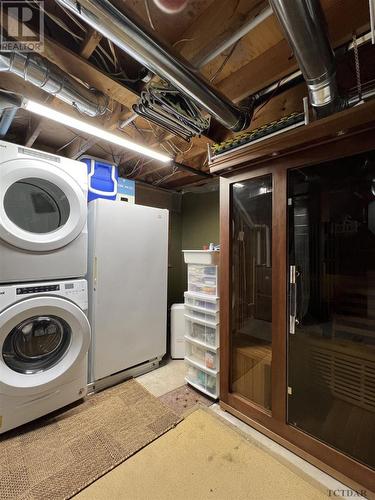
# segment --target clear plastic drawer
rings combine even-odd
[[[209,312],[206,310],[198,307],[186,305],[185,303],[185,314],[192,318],[209,322],[217,324],[220,321],[219,312]]]
[[[193,293],[185,292],[185,305],[189,306],[198,307],[205,310],[210,311],[219,312],[220,302],[219,304],[220,299],[216,297],[202,297]]]
[[[199,390],[203,392],[209,396],[216,399],[218,397],[219,385],[219,374],[211,375],[200,369],[188,363],[188,370],[186,378],[186,381]]]
[[[220,370],[219,369],[219,354],[217,350],[213,348],[208,348],[186,339],[185,347],[186,351],[186,359],[201,365],[205,368],[216,371]]]
[[[187,337],[199,342],[204,345],[215,348],[219,346],[219,324],[210,323],[203,321],[190,317],[185,313],[186,322],[185,329],[185,334]]]
[[[218,270],[217,266],[213,266],[196,264],[192,264],[188,266],[188,291],[193,292],[217,296],[218,290]]]

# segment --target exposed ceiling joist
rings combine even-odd
[[[94,137],[89,137],[88,139],[78,140],[66,148],[64,154],[68,157],[73,159],[77,159],[86,152],[100,140],[100,138]],[[102,120],[101,126],[108,131],[114,132],[117,127],[118,121],[123,118],[124,113],[121,110],[120,104],[117,104],[110,117],[107,119]]]
[[[265,52],[253,59],[219,83],[218,88],[233,101],[237,102],[276,81],[290,74],[297,69],[297,64],[288,43],[283,39]],[[367,0],[357,0],[353,2],[349,0],[329,0],[328,7],[325,11],[331,42],[335,48],[350,40],[353,32],[361,33],[368,29],[369,23],[368,4]]]
[[[88,60],[100,42],[102,38],[102,35],[96,31],[90,28],[87,32],[85,39],[82,43],[80,50],[80,56]]]
[[[191,61],[198,59],[204,54],[211,51],[227,37],[229,33],[235,31],[240,28],[247,19],[253,17],[268,4],[268,1],[260,0],[215,0],[205,11],[186,31],[183,36],[186,41],[180,44],[176,47],[185,58]]]
[[[234,52],[227,50],[207,64],[201,71],[209,80],[225,60],[225,66],[214,79],[214,85],[234,101],[238,102],[286,76],[298,67],[274,15],[270,16],[239,41]],[[182,24],[186,26],[191,23],[187,30],[175,30],[172,35],[167,29],[173,16],[156,16],[157,10],[151,12],[157,21],[157,28],[160,36],[174,44],[175,48],[187,59],[194,62],[207,53],[212,51],[248,20],[252,18],[269,3],[265,0],[213,0],[201,5],[200,10],[205,9],[199,16],[191,17],[191,12],[187,10],[178,15],[189,17]],[[133,105],[138,99],[136,92],[126,87],[87,61],[101,42],[101,35],[90,28],[81,46],[75,53],[47,36],[44,56],[77,79],[103,92],[113,100],[113,113],[104,119],[93,119],[87,118],[87,122],[111,131],[116,131],[119,119],[129,117]],[[171,134],[139,117],[134,123],[117,134],[124,134],[133,140],[155,148],[164,147],[175,154],[178,162],[186,164],[198,170],[205,170],[207,138],[195,138],[190,145]],[[332,44],[336,47],[350,40],[353,32],[361,33],[367,28],[369,21],[368,0],[321,0],[326,16]],[[294,111],[301,110],[303,97],[306,91],[304,83],[276,96],[256,111],[251,127],[257,127]],[[141,162],[142,168],[137,170],[136,178],[170,188],[179,188],[196,180],[194,174],[177,173],[172,176],[173,170],[170,166],[147,160]],[[22,93],[27,97],[45,103],[47,94],[16,77],[2,73],[0,87]],[[72,132],[73,142],[62,149],[62,154],[75,158],[91,148],[97,153],[95,146],[105,147],[99,138],[74,137]],[[42,132],[39,141],[59,148],[57,133],[55,145],[54,138],[43,125],[44,120],[33,119],[26,136],[26,144],[31,146]],[[53,99],[48,103],[53,108],[73,116],[78,116],[74,110],[60,101]],[[122,155],[124,167],[129,161],[129,167],[138,156],[130,151]],[[131,3],[135,10],[144,8],[143,0]],[[117,52],[118,56],[129,64],[130,58],[123,53]],[[61,129],[64,140],[68,144],[70,134]],[[113,0],[123,10],[127,9],[122,0]],[[19,137],[26,132],[19,127],[14,129]],[[217,134],[224,138],[225,132],[220,130]]]
[[[41,132],[43,127],[43,121],[42,117],[37,119],[32,119],[30,124],[30,128],[29,129],[24,143],[25,147],[30,147],[34,144]]]
[[[110,98],[122,104],[130,110],[132,105],[136,102],[137,98],[136,94],[114,80],[91,64],[83,57],[77,54],[45,35],[44,36],[44,47],[43,56],[62,70],[72,76],[107,95]],[[22,33],[27,32],[31,35],[36,33],[32,30],[19,22],[18,33]],[[4,14],[3,21],[7,21],[7,15]],[[20,39],[16,35],[15,39]]]
[[[88,30],[86,37],[81,46],[80,53],[81,57],[88,59],[91,55],[97,46],[100,42],[102,35],[94,30],[90,29],[92,30]],[[25,147],[31,147],[37,139],[41,132],[43,128],[43,117],[36,120],[31,120],[34,125],[29,131],[25,141]]]

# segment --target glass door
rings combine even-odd
[[[266,410],[271,410],[271,372],[272,350],[272,199],[273,191],[271,174],[266,176],[232,184],[231,191],[231,215],[232,245],[231,256],[232,266],[231,281],[232,297],[230,341],[231,347],[231,392],[236,393]]]
[[[288,423],[370,467],[375,467],[375,153],[368,153],[288,172],[289,302]]]

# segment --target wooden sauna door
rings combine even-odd
[[[288,410],[287,423],[370,467],[375,468],[375,154],[366,154],[308,167],[288,171],[289,265],[289,305]]]

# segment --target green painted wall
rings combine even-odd
[[[181,249],[203,249],[203,246],[212,242],[216,244],[220,243],[219,218],[219,191],[201,193],[187,193],[183,195],[182,202],[182,228]],[[182,269],[181,290],[183,299],[183,293],[187,288],[187,267],[182,258]]]
[[[204,193],[187,193],[183,195],[182,204],[182,249],[201,249],[210,242],[219,243],[219,191]]]
[[[219,243],[219,192],[191,193],[179,194],[160,190],[137,183],[136,192],[136,203],[161,208],[167,208],[169,212],[169,259],[168,282],[168,304],[181,303],[185,300],[183,294],[187,287],[187,271],[182,252],[183,249],[201,249],[210,242]]]

